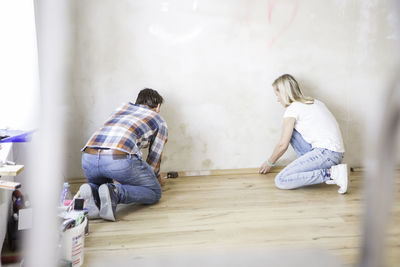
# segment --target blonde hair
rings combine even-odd
[[[280,93],[283,102],[284,102],[285,106],[288,106],[295,101],[307,104],[312,104],[314,103],[314,99],[310,97],[304,96],[296,80],[292,76],[288,74],[284,74],[275,80],[272,85],[274,89]]]

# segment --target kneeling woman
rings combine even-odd
[[[348,185],[347,164],[341,164],[344,152],[344,146],[340,130],[337,122],[334,117],[324,104],[319,100],[304,96],[299,87],[297,82],[291,75],[285,74],[274,81],[272,85],[279,102],[285,107],[283,132],[279,141],[268,160],[260,167],[259,172],[263,174],[268,173],[275,163],[286,151],[290,143],[298,156],[298,158],[287,166],[276,176],[275,181],[276,186],[281,189],[293,189],[301,187],[325,182],[328,184],[335,184],[340,187],[338,192],[342,194],[346,193]]]

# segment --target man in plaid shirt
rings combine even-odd
[[[129,102],[116,109],[112,115],[99,130],[94,133],[82,150],[82,167],[88,182],[80,187],[80,195],[85,199],[90,218],[96,218],[100,217],[106,220],[115,221],[116,217],[115,213],[117,204],[122,203],[127,204],[132,203],[155,204],[161,197],[161,178],[159,173],[162,152],[167,139],[167,125],[164,119],[159,115],[160,107],[164,100],[155,90],[146,88],[140,91],[135,104]],[[141,148],[150,148],[146,162],[142,157]],[[113,180],[119,182],[114,184]]]

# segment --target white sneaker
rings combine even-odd
[[[331,167],[331,171],[330,176],[331,174],[331,180],[326,181],[326,184],[335,184],[339,186],[340,187],[337,193],[344,194],[347,192],[348,186],[348,177],[347,164],[340,164]]]

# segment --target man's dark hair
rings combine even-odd
[[[146,105],[151,108],[155,108],[159,105],[157,104],[162,104],[164,100],[163,99],[161,95],[155,90],[148,88],[144,88],[146,89],[142,89],[139,93],[136,100],[136,104],[139,104]]]

